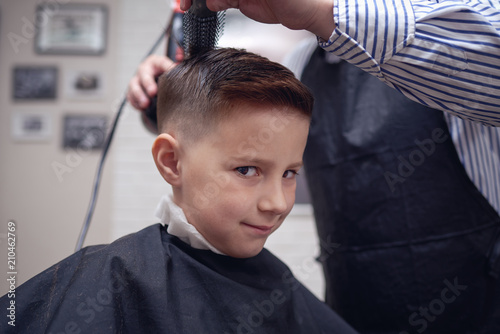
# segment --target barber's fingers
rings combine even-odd
[[[170,59],[165,56],[155,55],[151,55],[139,65],[136,75],[130,80],[127,93],[127,100],[136,108],[142,110],[146,108],[149,104],[149,99],[157,94],[157,90],[158,90],[155,78],[161,74],[171,69],[175,64]]]
[[[231,8],[239,8],[239,0],[207,0],[207,6],[210,10],[215,11],[222,11]],[[181,0],[180,7],[181,9],[185,11],[189,9],[190,8],[192,4],[192,0]]]
[[[172,68],[175,64],[170,59],[165,56],[155,55],[150,55],[139,67],[136,75],[139,80],[139,82],[143,89],[149,97],[155,96],[157,92],[157,85],[155,79],[156,77]]]
[[[141,85],[137,76],[134,76],[129,83],[127,94],[127,99],[131,105],[135,108],[139,110],[144,110],[149,104],[149,98],[144,91]]]

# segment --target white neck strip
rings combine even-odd
[[[195,249],[210,250],[217,254],[225,255],[208,242],[196,228],[188,222],[183,210],[173,202],[171,195],[164,195],[161,199],[156,209],[156,217],[160,219],[161,223],[168,226],[167,231],[168,233],[177,237]]]

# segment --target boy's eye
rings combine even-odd
[[[293,170],[288,170],[284,172],[283,177],[283,178],[290,179],[295,178],[298,174],[299,173]]]
[[[238,167],[234,169],[240,174],[244,176],[254,176],[258,175],[257,169],[256,167],[248,166],[244,166],[242,167]]]

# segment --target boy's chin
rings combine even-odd
[[[263,244],[262,246],[253,248],[251,249],[234,251],[226,253],[229,256],[236,258],[242,258],[242,259],[246,258],[250,258],[256,256],[263,250],[264,246]]]

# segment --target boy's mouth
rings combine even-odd
[[[243,222],[241,224],[244,226],[248,227],[250,229],[255,233],[259,234],[260,235],[267,235],[271,234],[272,231],[274,226],[255,225]]]

